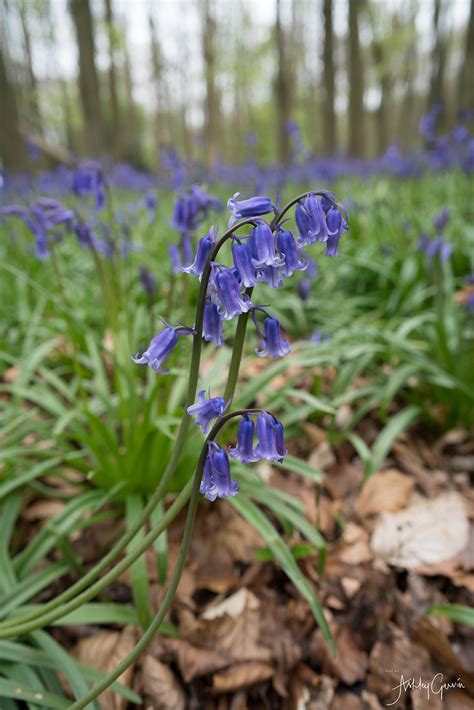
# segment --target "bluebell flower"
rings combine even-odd
[[[72,189],[74,193],[80,196],[85,195],[91,195],[95,197],[96,201],[96,208],[100,210],[105,206],[105,186],[103,172],[101,164],[97,161],[85,161],[73,172]]]
[[[149,300],[152,300],[155,294],[157,285],[155,276],[151,272],[148,268],[143,265],[139,265],[139,278],[146,294],[147,294]]]
[[[259,282],[268,284],[272,288],[278,288],[282,287],[284,282],[281,267],[279,268],[272,266],[267,266],[260,272],[259,277]]]
[[[440,258],[443,263],[447,261],[451,255],[452,251],[452,246],[448,242],[444,242],[442,238],[439,236],[429,242],[425,249],[426,256],[430,262],[438,253]]]
[[[224,345],[223,326],[223,320],[219,314],[217,305],[207,300],[204,307],[203,328],[203,337],[206,342],[212,342],[219,347]]]
[[[230,402],[225,402],[223,398],[219,397],[210,397],[206,398],[206,394],[205,390],[201,390],[198,394],[198,402],[188,407],[187,411],[190,416],[194,417],[197,425],[200,426],[204,434],[207,434],[211,422],[216,418],[223,415]]]
[[[180,270],[184,272],[193,274],[197,276],[201,276],[203,272],[209,256],[214,245],[217,232],[217,230],[212,226],[207,235],[199,240],[196,251],[196,255],[192,264],[187,267],[181,267]]]
[[[284,257],[284,263],[282,267],[282,272],[284,276],[288,277],[298,270],[303,271],[307,269],[309,264],[308,260],[302,257],[298,252],[295,240],[293,234],[287,230],[279,229],[277,233],[277,248],[281,256]]]
[[[236,239],[233,241],[232,248],[233,261],[235,267],[238,272],[241,283],[246,288],[254,286],[258,280],[252,261],[251,251],[248,244]]]
[[[192,329],[180,327],[178,328],[168,326],[153,337],[147,350],[141,355],[132,356],[132,360],[138,364],[145,364],[155,371],[161,374],[168,374],[170,370],[163,370],[163,365],[168,356],[173,352],[178,342],[178,336],[193,333]]]
[[[255,246],[256,258],[252,258],[253,266],[258,269],[267,266],[278,267],[282,266],[285,258],[281,258],[276,254],[274,236],[269,225],[265,222],[260,222],[253,231],[253,237]]]
[[[244,200],[237,201],[236,198],[241,194],[237,192],[228,200],[227,205],[228,209],[231,213],[231,216],[229,220],[229,227],[233,225],[237,220],[250,217],[255,217],[270,213],[274,210],[274,206],[272,203],[270,198],[265,196],[257,196]]]
[[[241,419],[238,427],[237,436],[237,446],[229,448],[229,455],[234,459],[244,464],[255,462],[259,460],[260,456],[256,449],[253,445],[255,429],[255,425],[253,421],[248,415],[244,415]]]
[[[436,231],[439,233],[443,231],[447,225],[450,219],[450,212],[449,208],[444,208],[438,212],[435,216],[433,220],[433,225]]]
[[[335,205],[336,199],[334,193],[330,191],[324,191],[324,193],[321,197],[321,205],[326,215],[330,209]]]
[[[258,415],[256,427],[258,441],[257,450],[260,457],[272,461],[278,461],[281,463],[287,453],[284,442],[284,430],[282,424],[268,412],[265,411]]]
[[[181,270],[182,266],[181,256],[177,245],[170,245],[168,249],[172,267],[172,270],[175,274]]]
[[[213,441],[208,442],[208,454],[205,462],[203,474],[203,479],[200,486],[200,492],[207,500],[214,501],[217,497],[222,498],[236,495],[239,491],[238,481],[230,479],[230,464],[228,456],[225,450]]]
[[[291,349],[288,341],[281,336],[281,329],[279,321],[275,318],[271,317],[267,317],[264,322],[264,332],[260,344],[261,350],[256,349],[255,352],[260,357],[264,357],[269,356],[273,359],[287,355]]]
[[[328,240],[329,227],[327,223],[327,217],[322,205],[322,201],[315,195],[310,194],[306,199],[305,204],[305,208],[312,221],[311,236],[315,236],[319,242],[324,243]],[[330,215],[330,209],[327,214]]]
[[[252,306],[250,299],[244,294],[240,294],[240,285],[238,280],[234,273],[234,270],[230,268],[224,268],[217,264],[213,264],[214,282],[219,303],[218,308],[219,315],[225,320],[229,320],[241,314],[249,311]]]
[[[327,226],[329,235],[327,240],[325,252],[326,256],[338,256],[338,243],[340,238],[347,229],[347,224],[337,207],[334,207],[329,210],[327,217]]]

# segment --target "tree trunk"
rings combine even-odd
[[[445,19],[441,0],[435,0],[433,8],[433,33],[435,37],[435,42],[432,53],[431,64],[432,69],[427,109],[429,110],[434,103],[443,104],[445,71],[447,54],[447,44],[442,25]]]
[[[290,70],[286,55],[285,39],[281,16],[281,0],[276,0],[276,24],[275,28],[277,55],[277,74],[275,84],[275,89],[278,119],[277,129],[278,141],[278,156],[280,161],[284,164],[289,163],[290,153],[290,142],[288,130],[288,125],[291,118],[291,90],[290,83],[291,79]]]
[[[65,79],[60,79],[61,97],[62,109],[63,115],[64,133],[66,145],[70,152],[75,152],[75,143],[72,125],[71,106],[70,102],[68,86]]]
[[[459,108],[462,109],[474,110],[474,19],[474,0],[471,0],[469,21],[467,31],[464,58],[461,68],[459,86]]]
[[[0,94],[1,98],[0,105],[0,162],[4,168],[12,171],[25,169],[27,165],[27,159],[25,145],[23,138],[20,131],[18,110],[14,86],[8,76],[1,44],[0,47]]]
[[[363,98],[364,94],[364,84],[363,65],[359,37],[359,20],[361,5],[361,0],[349,0],[349,65],[348,69],[349,87],[349,154],[353,156],[363,156],[365,147],[364,114]]]
[[[112,0],[105,0],[105,15],[108,39],[109,61],[109,68],[108,72],[112,135],[111,139],[112,153],[115,161],[120,160],[123,156],[122,124],[121,120],[120,105],[118,95],[118,85],[115,58],[115,33]]]
[[[103,147],[103,132],[98,75],[95,62],[95,52],[92,17],[90,7],[89,0],[70,0],[70,7],[75,29],[79,54],[79,85],[84,124],[84,142],[86,150],[90,155],[95,157],[101,154]]]
[[[31,38],[28,23],[28,9],[23,0],[20,5],[20,18],[24,44],[27,61],[29,84],[28,102],[29,106],[30,120],[31,128],[36,132],[41,133],[41,117],[39,105],[39,97],[37,81],[33,66],[33,62],[31,42]]]
[[[205,69],[206,94],[205,115],[205,135],[208,167],[211,170],[215,167],[218,156],[219,144],[219,115],[220,111],[218,90],[216,84],[216,56],[215,45],[216,23],[211,13],[210,0],[203,0],[204,25],[203,30],[202,47]]]
[[[155,23],[151,14],[148,18],[150,34],[151,63],[152,73],[152,81],[154,86],[155,100],[154,134],[157,151],[163,146],[171,143],[171,139],[169,127],[169,105],[163,73],[163,60]]]
[[[324,28],[323,63],[322,105],[323,151],[325,154],[332,155],[336,152],[337,143],[335,101],[335,75],[334,56],[333,9],[332,0],[324,0],[323,8]]]

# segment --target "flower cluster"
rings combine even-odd
[[[269,197],[259,196],[237,201],[238,192],[227,203],[231,213],[230,228],[218,243],[216,229],[212,228],[198,242],[194,258],[190,255],[187,266],[179,266],[180,270],[201,279],[202,333],[183,326],[175,327],[168,325],[154,337],[145,353],[132,358],[137,364],[146,364],[155,371],[166,374],[163,363],[176,346],[180,335],[192,333],[217,346],[224,345],[223,323],[245,314],[251,314],[260,342],[255,351],[259,357],[279,358],[290,353],[290,343],[282,336],[280,322],[263,307],[252,303],[252,289],[261,282],[277,289],[297,271],[306,271],[310,266],[313,277],[316,272],[315,264],[305,256],[304,249],[318,242],[325,245],[326,256],[337,256],[339,239],[348,229],[345,209],[337,205],[333,193],[332,192],[307,193],[291,203],[279,213]],[[249,463],[264,459],[281,462],[286,454],[283,426],[271,413],[260,410],[255,417],[241,413],[236,445],[227,451],[210,438],[200,491],[211,501],[238,493],[238,484],[230,478],[229,456],[242,463]],[[189,190],[175,205],[173,225],[187,235],[196,227],[199,210],[196,206],[201,198],[204,212],[212,202],[204,199],[205,193]],[[186,409],[206,435],[214,419],[222,417],[230,403],[219,397],[212,397],[201,389],[197,401]],[[231,240],[232,267],[216,261],[219,249],[227,239]],[[282,218],[294,203],[297,238],[282,222]],[[261,216],[275,212],[272,223],[266,222]],[[257,322],[263,313],[263,328]],[[240,234],[244,226],[248,233]]]
[[[208,451],[204,467],[203,477],[199,491],[210,501],[214,501],[217,497],[222,498],[235,495],[239,492],[238,481],[230,479],[230,457],[244,464],[255,462],[262,459],[282,462],[287,452],[284,443],[284,432],[282,424],[271,414],[263,409],[258,413],[255,424],[251,415],[245,414],[241,417],[237,433],[237,442],[235,447],[229,447],[228,451],[212,440],[208,441]],[[209,398],[208,403],[214,401]],[[257,443],[253,442],[256,436]]]
[[[189,268],[182,266],[192,260],[192,235],[206,217],[210,210],[219,210],[222,205],[218,198],[209,194],[202,188],[197,185],[192,185],[188,190],[181,192],[175,200],[171,222],[171,226],[180,233],[180,241],[178,245],[170,245],[169,252],[173,271],[192,269],[192,264]]]
[[[452,245],[441,236],[450,220],[450,211],[447,207],[440,210],[433,218],[433,226],[436,231],[436,236],[431,240],[426,232],[422,232],[418,241],[418,249],[426,255],[428,261],[432,261],[437,254],[442,263],[446,262],[450,257],[452,253]]]
[[[73,222],[74,218],[74,213],[56,200],[48,198],[41,198],[27,207],[19,205],[10,205],[1,209],[1,213],[5,215],[11,215],[19,217],[31,232],[35,238],[35,246],[36,256],[40,259],[45,259],[49,254],[49,241],[56,227],[60,225],[65,225],[69,227]]]

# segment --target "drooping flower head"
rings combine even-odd
[[[139,278],[145,292],[149,300],[152,300],[155,294],[157,285],[155,276],[152,273],[146,266],[140,264],[139,269]]]
[[[223,325],[223,320],[218,311],[217,305],[209,300],[207,300],[204,307],[203,328],[203,337],[206,342],[213,342],[217,347],[224,346]]]
[[[450,210],[446,207],[439,211],[435,216],[433,220],[433,225],[436,231],[439,233],[443,232],[448,223],[450,219]]]
[[[242,242],[238,239],[234,239],[232,246],[232,252],[234,265],[238,273],[242,285],[246,288],[254,286],[259,279],[252,261],[251,247],[247,242]]]
[[[255,425],[253,421],[248,415],[244,415],[240,421],[237,433],[237,446],[229,448],[229,455],[234,459],[244,464],[255,462],[259,460],[260,456],[253,444],[255,431]]]
[[[327,223],[328,235],[325,252],[326,256],[338,256],[338,243],[340,238],[348,229],[347,224],[338,208],[336,207],[332,207],[327,214]]]
[[[284,263],[282,267],[282,272],[284,276],[289,277],[296,271],[305,271],[308,267],[309,261],[299,254],[293,234],[289,231],[280,228],[277,233],[277,247],[280,254],[284,259]]]
[[[260,457],[272,461],[278,461],[281,463],[287,453],[284,442],[284,430],[282,424],[272,415],[268,411],[263,411],[258,415],[256,427],[258,441],[257,450]]]
[[[211,440],[208,444],[208,454],[205,462],[202,481],[200,487],[200,492],[207,500],[214,501],[217,497],[224,498],[236,495],[239,490],[238,481],[230,479],[230,464],[227,451]]]
[[[229,220],[229,227],[231,227],[237,220],[252,217],[256,217],[271,213],[274,209],[274,205],[272,203],[270,198],[266,196],[257,196],[244,200],[237,201],[236,198],[241,194],[237,192],[228,200],[227,205],[228,209],[231,213],[231,216]]]
[[[281,336],[281,329],[279,321],[275,318],[271,317],[267,317],[264,322],[264,334],[258,331],[261,336],[260,345],[261,350],[256,349],[255,352],[260,357],[265,357],[269,356],[273,359],[287,355],[291,349],[288,341]],[[255,325],[257,321],[254,319]]]
[[[196,424],[201,427],[204,434],[207,434],[211,422],[216,418],[223,415],[230,402],[225,402],[223,398],[219,397],[206,397],[206,390],[201,390],[198,395],[198,402],[190,406],[187,410],[188,414],[195,418]]]
[[[265,222],[261,222],[253,229],[253,234],[256,256],[256,258],[252,258],[253,266],[257,269],[261,269],[267,266],[278,267],[282,266],[284,262],[284,258],[280,257],[276,254],[274,236],[269,225]]]
[[[240,284],[235,274],[233,269],[222,267],[220,264],[212,263],[212,270],[218,303],[218,314],[225,320],[229,320],[241,314],[249,311],[252,306],[250,299],[244,294],[240,294]]]
[[[74,172],[72,178],[72,191],[79,196],[87,195],[91,195],[95,197],[97,210],[103,209],[105,202],[105,184],[102,166],[98,161],[90,161],[82,162]]]
[[[179,335],[185,335],[194,333],[192,329],[181,326],[178,327],[168,326],[153,337],[147,350],[141,355],[132,356],[132,361],[140,365],[145,364],[155,371],[161,374],[168,374],[170,370],[163,370],[163,365],[168,356],[173,352],[178,342]]]
[[[212,226],[208,233],[204,237],[200,239],[197,246],[196,255],[192,264],[187,267],[180,267],[181,271],[192,274],[197,276],[201,276],[204,270],[207,261],[215,242],[217,234],[217,229]]]

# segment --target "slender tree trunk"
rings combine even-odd
[[[73,133],[71,109],[68,86],[65,80],[61,78],[60,82],[63,117],[65,140],[67,148],[73,153],[75,149],[75,142]]]
[[[334,54],[333,10],[333,5],[332,0],[324,0],[323,8],[324,30],[323,60],[322,105],[323,147],[324,154],[333,155],[336,151],[337,143],[335,101],[335,77]]]
[[[29,83],[28,103],[29,107],[31,128],[37,133],[41,133],[41,117],[39,105],[39,100],[38,85],[33,65],[31,38],[28,22],[28,8],[25,4],[24,0],[21,1],[20,8],[20,18],[27,63]]]
[[[155,100],[154,133],[156,148],[158,152],[162,146],[170,143],[171,139],[169,132],[169,104],[167,99],[165,82],[163,72],[164,67],[162,55],[155,24],[153,17],[150,14],[148,18],[150,34],[151,65],[152,71],[152,80],[154,88]]]
[[[432,69],[427,109],[428,109],[435,103],[443,104],[444,92],[444,83],[447,54],[447,44],[442,25],[445,19],[443,10],[445,9],[442,4],[442,0],[434,0],[433,11],[433,33],[435,37],[435,42],[432,53],[431,65]]]
[[[364,77],[359,35],[359,19],[362,0],[349,0],[349,65],[348,69],[349,87],[349,154],[353,156],[363,156],[365,147],[365,118],[363,102],[364,90]]]
[[[24,141],[20,131],[18,110],[14,85],[9,78],[1,45],[0,46],[0,94],[1,98],[0,105],[0,162],[5,169],[14,171],[26,169],[27,164],[27,159]]]
[[[280,161],[285,164],[289,163],[290,153],[290,142],[288,130],[288,125],[291,118],[291,88],[290,84],[291,80],[289,61],[286,51],[284,31],[282,23],[281,12],[281,0],[276,0],[276,23],[275,28],[277,56],[277,74],[275,84],[275,91],[278,115],[277,136],[278,134],[278,153]]]
[[[474,110],[474,19],[474,0],[471,0],[469,21],[467,31],[464,55],[464,59],[461,68],[459,83],[459,108],[462,109]]]
[[[371,49],[375,71],[379,82],[380,98],[380,102],[376,112],[376,146],[377,154],[381,155],[386,151],[389,141],[389,121],[391,97],[391,77],[389,72],[385,42],[386,38],[382,38],[378,32],[377,19],[373,14],[370,4],[368,7],[368,15],[372,31],[372,38]],[[392,28],[396,33],[396,27]]]
[[[79,85],[84,123],[84,143],[87,151],[93,156],[97,156],[101,154],[103,147],[103,132],[98,75],[95,62],[95,52],[92,17],[90,7],[89,0],[70,0],[70,7],[74,23],[79,53]]]
[[[120,160],[123,156],[122,124],[118,94],[118,85],[115,58],[114,20],[113,13],[112,0],[105,0],[105,15],[108,39],[109,59],[109,68],[108,72],[112,138],[111,143],[113,156],[116,161]]]
[[[203,32],[203,46],[202,44],[205,68],[206,95],[205,114],[205,134],[208,166],[211,171],[214,167],[218,157],[219,144],[220,102],[216,82],[216,52],[215,47],[216,23],[211,13],[210,0],[203,0],[204,25]]]
[[[127,39],[124,32],[124,76],[126,108],[124,123],[124,133],[126,136],[126,147],[124,153],[124,157],[135,165],[140,165],[143,163],[142,148],[142,144],[140,136],[138,115],[133,93],[133,81]]]

